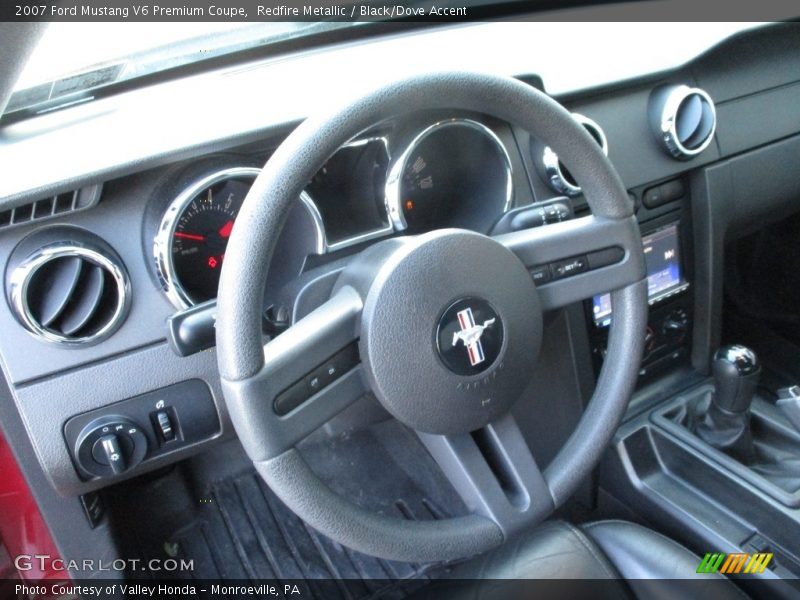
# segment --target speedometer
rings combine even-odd
[[[228,241],[243,202],[260,170],[256,168],[236,167],[212,173],[186,188],[171,204],[163,216],[154,244],[157,271],[165,292],[176,307],[184,308],[216,297]],[[308,254],[321,254],[325,249],[325,239],[318,211],[309,197],[304,192],[301,199],[290,213],[284,233],[278,241],[275,252],[280,263],[270,268],[269,283],[274,288],[283,284],[300,273]]]

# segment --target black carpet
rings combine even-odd
[[[130,573],[131,578],[160,578],[219,579],[243,581],[305,579],[314,598],[356,600],[380,598],[403,598],[447,570],[450,565],[408,563],[378,559],[344,547],[309,527],[281,502],[250,466],[230,474],[216,470],[213,475],[204,473],[199,476],[201,493],[197,501],[152,518],[147,523],[139,516],[135,529],[129,532],[144,559],[171,557],[193,561],[193,570],[180,573],[156,572]],[[394,423],[336,436],[303,448],[303,454],[313,470],[337,492],[370,510],[406,519],[422,520],[439,519],[464,511],[462,504],[414,436]],[[174,485],[163,482],[154,485],[164,493],[174,490]],[[127,513],[130,517],[135,499],[126,494]]]

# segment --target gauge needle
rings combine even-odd
[[[227,238],[230,236],[234,222],[233,220],[228,220],[223,227],[218,230],[219,235],[223,238]]]
[[[198,241],[205,241],[205,236],[197,234],[193,234],[181,232],[175,232],[174,237],[178,238],[191,240]]]

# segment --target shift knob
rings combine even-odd
[[[712,364],[712,370],[715,381],[716,390],[712,402],[720,409],[730,413],[744,413],[749,409],[761,374],[761,369],[756,354],[749,348],[739,345],[723,346],[716,352]]]

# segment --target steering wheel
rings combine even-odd
[[[412,77],[374,91],[341,108],[301,123],[273,154],[246,197],[228,244],[219,290],[217,332],[218,362],[228,411],[243,446],[264,480],[283,502],[309,525],[347,547],[382,558],[414,562],[450,560],[480,553],[498,545],[519,530],[544,519],[570,496],[597,463],[619,424],[633,390],[642,353],[647,312],[645,272],[640,233],[628,195],[614,169],[590,135],[554,100],[517,80],[483,74],[455,72]],[[341,274],[329,299],[265,346],[261,327],[265,281],[274,246],[291,207],[312,177],[341,146],[374,125],[411,108],[475,111],[517,124],[554,149],[582,185],[593,215],[493,237],[453,228],[386,240],[363,250]],[[469,515],[440,520],[409,521],[367,511],[330,490],[308,467],[295,445],[370,390],[393,417],[415,430],[469,509]],[[545,471],[539,468],[509,410],[528,385],[540,346],[543,313],[609,290],[614,313],[606,357],[592,398],[571,436]],[[283,417],[272,408],[277,396],[343,349],[357,342],[361,363]],[[616,248],[618,261],[535,287],[530,268]]]

